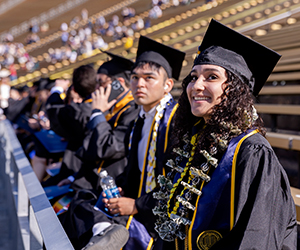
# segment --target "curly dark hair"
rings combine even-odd
[[[211,135],[213,133],[219,137],[223,137],[226,135],[228,141],[238,135],[230,134],[230,130],[221,125],[224,122],[237,127],[243,132],[251,128],[258,129],[263,136],[265,135],[265,131],[262,120],[260,117],[254,121],[252,109],[253,105],[253,97],[247,84],[243,83],[236,75],[226,70],[227,78],[226,84],[228,83],[221,96],[221,102],[213,107],[212,113],[210,118],[206,123],[206,127],[202,125],[194,159],[196,160],[196,154],[201,150],[205,150],[209,152],[209,149],[214,146],[218,148],[218,153],[222,153],[222,149],[219,149]],[[173,134],[174,147],[181,147],[185,144],[182,139],[186,134],[190,136],[192,128],[196,122],[204,119],[194,116],[191,111],[191,107],[187,95],[186,89],[191,80],[191,75],[189,75],[182,81],[182,87],[183,91],[178,101],[179,106],[176,112],[174,119],[175,124]]]

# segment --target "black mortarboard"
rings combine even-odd
[[[233,30],[213,19],[212,19],[201,44],[199,47],[200,54],[196,58],[193,65],[206,64],[211,64],[223,67],[238,76],[243,82],[247,83],[254,96],[257,96],[259,92],[270,75],[281,56],[274,51],[243,35]]]
[[[53,88],[55,84],[55,80],[51,80],[50,78],[41,78],[40,80],[34,83],[34,85],[38,85],[37,90],[37,91],[46,90],[51,90],[52,86]]]
[[[145,36],[141,36],[139,40],[138,48],[137,53],[135,65],[136,65],[140,62],[152,62],[156,63],[161,66],[167,71],[168,77],[172,77],[177,80],[178,80],[182,66],[183,61],[186,53],[173,48],[157,42]]]
[[[22,86],[20,90],[22,91],[20,92],[29,92],[29,87],[27,85],[23,85],[25,86]]]
[[[10,90],[11,88],[11,90],[15,90],[19,92],[20,94],[21,92],[21,88],[15,86],[11,86]]]
[[[120,56],[114,54],[109,52],[103,51],[103,53],[105,53],[111,57],[112,59],[108,61],[103,63],[99,68],[97,72],[97,74],[101,74],[100,73],[110,76],[119,77],[117,76],[122,77],[125,79],[129,80],[129,77],[130,71],[133,65],[133,62],[130,60]]]

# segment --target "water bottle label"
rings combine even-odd
[[[120,195],[119,191],[117,187],[111,189],[111,193],[113,197],[120,197]]]
[[[109,199],[114,198],[113,194],[111,189],[108,189],[104,191],[106,195],[105,199],[106,198]]]

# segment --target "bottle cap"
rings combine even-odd
[[[100,177],[101,178],[106,177],[108,174],[106,170],[102,170],[99,175]]]

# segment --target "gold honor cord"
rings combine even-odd
[[[234,223],[234,209],[235,191],[235,182],[236,166],[237,156],[241,145],[243,141],[254,134],[258,133],[258,130],[255,130],[251,132],[243,137],[239,142],[235,150],[233,160],[232,166],[231,183],[231,192],[230,211],[230,231],[232,230]]]
[[[147,162],[147,174],[145,192],[148,193],[152,191],[156,186],[155,167],[156,169],[156,156],[155,158],[156,152],[156,148],[158,132],[158,129],[160,125],[161,120],[164,115],[164,111],[170,100],[172,100],[172,96],[170,94],[166,94],[161,100],[159,104],[156,108],[156,113],[154,119],[154,123],[152,135],[152,139],[150,143],[150,146],[149,153],[147,156],[148,161]]]

